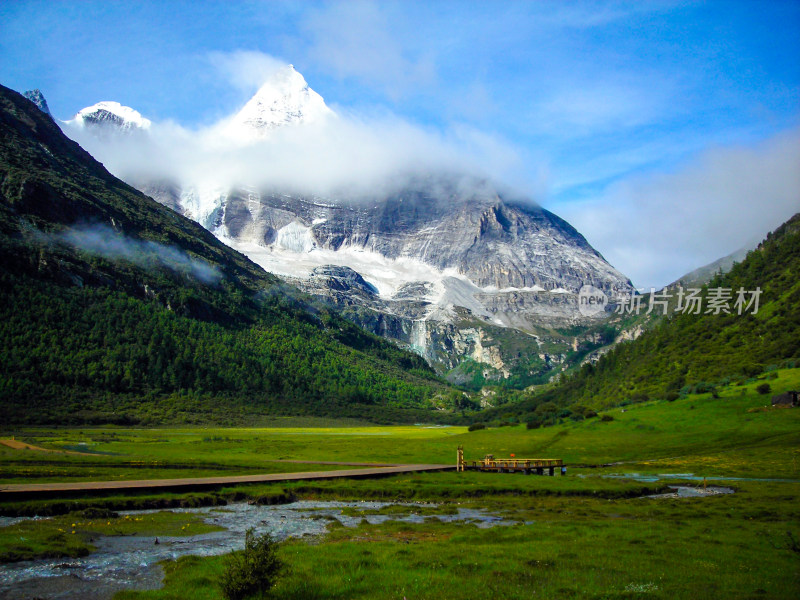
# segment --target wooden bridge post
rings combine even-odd
[[[465,469],[463,450],[463,446],[459,445],[457,449],[457,472],[463,472]]]

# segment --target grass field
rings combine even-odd
[[[368,480],[339,480],[230,487],[196,496],[169,494],[45,500],[0,504],[5,515],[52,509],[57,513],[73,510],[171,506],[273,498],[419,500],[489,509],[519,524],[485,530],[467,524],[391,522],[350,528],[333,527],[322,539],[284,541],[279,552],[289,567],[274,592],[277,598],[707,598],[795,598],[800,587],[800,410],[764,408],[770,397],[756,393],[756,383],[718,388],[718,398],[706,394],[609,410],[612,421],[593,419],[534,430],[519,426],[468,432],[463,427],[278,427],[259,429],[108,429],[8,431],[7,435],[50,449],[90,451],[89,457],[0,448],[3,481],[14,482],[102,477],[123,478],[286,471],[324,467],[272,461],[288,460],[374,462],[454,462],[456,446],[463,444],[468,460],[485,455],[563,458],[569,466],[568,477],[527,477],[519,474],[429,473]],[[123,592],[118,598],[221,598],[216,581],[225,559],[188,557],[166,564],[166,588],[153,592]],[[25,532],[0,527],[0,549],[32,556],[86,552],[87,544],[58,529],[82,513],[27,524]],[[689,475],[746,479],[725,482],[736,494],[699,498],[655,500],[641,498]],[[774,392],[800,388],[800,370],[782,370],[768,380]],[[125,534],[175,531],[167,515],[138,529],[136,523],[126,525]],[[631,473],[674,475],[652,483],[637,482]],[[29,538],[28,546],[18,544],[18,537]]]
[[[717,399],[710,394],[690,395],[672,402],[658,401],[605,411],[614,420],[605,422],[597,418],[534,430],[518,426],[467,432],[465,427],[419,426],[383,427],[281,427],[257,429],[106,429],[9,431],[4,433],[34,445],[59,450],[81,450],[94,456],[58,455],[0,447],[0,482],[80,480],[85,479],[134,479],[292,471],[323,470],[324,466],[272,461],[291,460],[394,463],[454,463],[456,447],[463,444],[467,459],[477,459],[488,453],[503,456],[563,458],[568,465],[595,466],[618,462],[618,471],[673,472],[767,478],[800,478],[800,410],[764,408],[771,398],[754,391],[760,380],[746,385],[720,388]],[[776,378],[768,380],[774,392],[800,388],[800,369],[775,371]]]

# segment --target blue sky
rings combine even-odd
[[[434,134],[470,139],[504,159],[495,174],[574,224],[606,258],[641,286],[659,285],[766,234],[800,207],[800,2],[421,2],[28,2],[8,0],[0,6],[0,83],[20,91],[37,87],[43,91],[55,116],[63,119],[100,100],[117,100],[155,121],[171,120],[191,129],[207,126],[238,109],[258,87],[258,72],[235,78],[229,64],[244,51],[263,54],[294,64],[326,102],[343,113],[391,116]]]

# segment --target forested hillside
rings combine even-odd
[[[303,296],[217,240],[202,227],[164,207],[115,178],[76,144],[64,136],[53,120],[17,93],[0,87],[0,377],[0,402],[6,423],[157,423],[194,422],[249,423],[260,414],[311,414],[358,417],[384,422],[436,418],[431,408],[452,402],[453,394],[423,360],[355,327],[324,306],[311,306]]]
[[[729,273],[718,275],[702,288],[701,310],[674,311],[677,289],[667,290],[673,297],[670,307],[673,312],[636,340],[620,344],[594,364],[586,364],[572,375],[563,377],[559,383],[516,404],[488,411],[481,415],[481,420],[514,417],[535,423],[546,423],[569,416],[579,418],[589,410],[654,398],[671,399],[689,391],[712,390],[715,384],[748,379],[778,365],[795,366],[800,362],[800,213],[772,233],[740,263],[733,266]],[[749,303],[755,290],[761,290],[757,308]],[[726,308],[715,309],[714,297],[729,297],[728,302],[716,302]],[[745,305],[736,306],[739,289],[744,290]]]

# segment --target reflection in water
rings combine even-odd
[[[43,596],[54,599],[99,600],[110,598],[121,589],[153,589],[159,587],[163,574],[158,562],[190,554],[204,556],[218,555],[242,548],[246,530],[253,527],[258,535],[269,532],[278,539],[323,534],[329,522],[334,520],[352,528],[364,520],[373,525],[390,520],[419,523],[428,518],[435,518],[445,522],[459,521],[475,523],[479,527],[512,524],[481,509],[458,509],[458,513],[425,517],[412,513],[416,505],[409,505],[409,514],[404,516],[370,515],[351,516],[342,514],[342,508],[353,508],[361,510],[379,509],[396,503],[366,502],[336,502],[302,501],[280,506],[253,506],[246,504],[173,510],[173,512],[205,514],[204,521],[223,527],[224,531],[185,537],[158,537],[158,545],[153,536],[99,537],[94,543],[98,550],[87,557],[76,559],[47,559],[0,565],[0,598],[11,600]],[[140,515],[158,511],[127,511],[119,514]],[[21,519],[7,519],[1,526]]]

